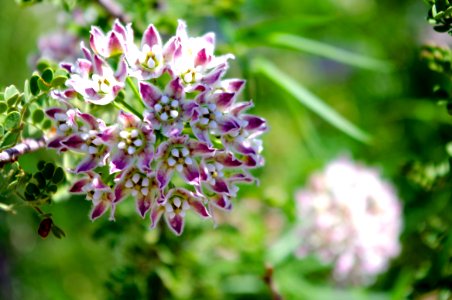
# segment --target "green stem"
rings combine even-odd
[[[127,110],[135,115],[142,120],[142,114],[141,114],[134,108],[131,105],[124,101],[124,99],[116,99],[114,103],[119,109],[123,109],[123,108],[119,106],[119,104],[125,108]]]
[[[141,96],[137,88],[130,77],[127,77],[126,82],[132,90],[133,93],[135,97],[140,101],[138,101],[144,108],[145,106],[141,99]]]

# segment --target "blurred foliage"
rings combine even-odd
[[[262,180],[259,188],[243,186],[231,213],[217,215],[217,227],[192,217],[182,238],[175,237],[166,230],[148,230],[146,223],[136,217],[132,203],[120,205],[115,223],[102,219],[90,224],[88,220],[89,203],[79,196],[69,196],[65,179],[58,180],[57,170],[67,164],[61,156],[42,150],[22,156],[19,160],[2,168],[0,177],[0,299],[272,299],[271,293],[263,279],[269,263],[274,268],[273,279],[276,288],[285,299],[445,299],[451,298],[452,274],[452,211],[449,155],[446,146],[452,139],[452,119],[442,105],[449,103],[451,87],[451,57],[449,49],[421,45],[437,33],[419,34],[428,24],[422,18],[429,9],[428,20],[440,31],[450,31],[450,5],[448,1],[428,1],[429,7],[420,1],[388,1],[330,0],[326,1],[190,0],[120,0],[121,16],[133,22],[139,36],[149,23],[154,23],[164,36],[174,33],[178,18],[186,19],[192,34],[215,30],[218,41],[218,53],[233,52],[236,56],[231,77],[245,77],[248,82],[243,98],[252,98],[256,104],[255,112],[269,120],[271,131],[264,137],[266,168],[255,173]],[[313,257],[300,260],[292,254],[302,237],[296,234],[296,214],[294,192],[303,185],[311,172],[320,168],[328,161],[344,153],[377,167],[395,183],[404,206],[403,252],[372,287],[338,287],[330,278],[330,268]],[[92,23],[108,29],[117,11],[104,5],[110,1],[55,0],[22,1],[24,8],[19,9],[14,1],[2,1],[0,35],[0,83],[3,87],[0,96],[0,133],[2,150],[26,137],[38,137],[46,122],[41,113],[48,103],[45,94],[54,85],[63,84],[65,75],[50,62],[33,65],[37,70],[31,77],[26,65],[27,56],[34,51],[38,34],[53,31],[59,17],[70,31],[86,39]],[[60,241],[53,238],[40,239],[51,231],[57,238],[64,234],[68,237]],[[7,187],[10,182],[16,182],[16,188]]]

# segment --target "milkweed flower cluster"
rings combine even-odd
[[[363,284],[370,283],[374,276],[382,272],[386,269],[389,259],[396,256],[400,252],[399,236],[401,229],[401,205],[391,185],[387,182],[383,181],[377,171],[354,163],[347,159],[343,158],[331,162],[322,173],[314,174],[311,178],[308,186],[297,192],[298,215],[301,222],[299,233],[303,241],[297,252],[301,257],[312,254],[316,255],[323,261],[334,265],[334,277],[338,282],[356,284]]]
[[[223,79],[233,55],[214,56],[215,35],[211,33],[195,38],[188,36],[185,23],[180,20],[176,34],[164,44],[157,30],[153,25],[149,25],[143,34],[140,45],[134,44],[134,34],[131,24],[125,26],[116,20],[111,31],[105,33],[97,27],[92,27],[88,48],[82,42],[81,49],[84,56],[73,64],[61,63],[71,73],[66,83],[67,89],[54,91],[52,95],[62,104],[47,111],[47,115],[55,122],[56,135],[48,142],[48,146],[62,151],[75,151],[83,154],[84,158],[73,171],[82,176],[69,190],[74,193],[84,193],[93,204],[91,218],[96,219],[110,209],[110,218],[114,219],[115,206],[129,196],[135,198],[137,211],[144,218],[150,211],[151,226],[155,227],[162,215],[170,228],[178,235],[183,232],[185,212],[192,209],[204,218],[212,217],[215,208],[231,210],[231,199],[236,196],[239,183],[252,183],[257,180],[249,174],[249,170],[263,165],[261,141],[257,138],[266,130],[266,120],[245,112],[254,105],[251,101],[237,101],[246,81],[239,79]],[[114,121],[108,121],[82,110],[76,105],[81,99],[84,107],[89,107],[96,111],[103,107],[118,114]],[[114,105],[129,109],[115,110]]]

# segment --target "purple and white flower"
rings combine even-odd
[[[238,184],[258,182],[248,170],[263,165],[262,146],[259,136],[267,130],[266,121],[260,117],[243,113],[254,105],[251,101],[242,102],[237,99],[246,81],[239,79],[222,79],[228,68],[228,61],[233,55],[214,56],[215,36],[212,32],[198,38],[188,37],[185,23],[180,20],[176,35],[164,43],[154,24],[149,25],[143,34],[140,45],[135,45],[132,24],[125,26],[116,20],[111,30],[105,33],[99,27],[91,27],[89,47],[81,42],[81,51],[84,57],[78,59],[74,64],[64,63],[60,65],[70,73],[64,90],[52,90],[51,94],[63,107],[48,109],[47,114],[54,122],[57,132],[47,145],[62,151],[73,151],[83,154],[84,158],[74,169],[75,173],[84,176],[72,186],[71,192],[87,194],[87,198],[93,202],[92,220],[98,218],[110,207],[113,215],[115,206],[129,198],[134,198],[138,214],[144,218],[150,210],[151,224],[154,228],[162,214],[173,232],[179,235],[183,232],[185,212],[193,208],[202,218],[212,218],[214,208],[230,210],[238,191]]]

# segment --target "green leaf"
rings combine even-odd
[[[38,172],[33,175],[34,178],[37,182],[38,186],[40,189],[44,189],[46,185],[46,181],[42,172]]]
[[[49,68],[46,69],[42,72],[41,77],[46,83],[50,84],[52,82],[53,78],[53,70]]]
[[[37,84],[40,90],[46,92],[50,90],[50,86],[49,84],[45,82],[43,78],[39,78],[37,82]]]
[[[65,232],[61,229],[62,228],[57,227],[54,223],[52,227],[52,232],[56,238],[61,239],[61,238],[66,236]]]
[[[52,87],[57,87],[62,85],[65,84],[65,83],[68,78],[67,76],[56,76],[58,77],[54,77],[51,83]]]
[[[2,148],[7,147],[9,147],[15,144],[19,136],[19,133],[17,132],[8,132],[5,136],[2,142],[1,146]]]
[[[60,183],[64,178],[65,176],[64,170],[60,167],[59,167],[57,168],[56,168],[55,172],[52,178],[52,182],[56,184]]]
[[[357,54],[320,42],[291,34],[281,33],[275,33],[270,35],[268,39],[269,45],[288,48],[320,56],[345,64],[365,69],[376,71],[388,72],[393,70],[394,66],[389,62],[368,57]]]
[[[42,171],[44,168],[46,164],[47,163],[43,160],[40,160],[37,165],[38,170]]]
[[[6,110],[7,112],[8,106],[5,102],[0,102],[0,113],[4,113]]]
[[[255,72],[261,73],[280,87],[289,93],[294,97],[302,104],[314,112],[326,121],[338,129],[342,131],[351,137],[363,143],[370,143],[371,137],[367,133],[360,129],[340,115],[336,111],[289,76],[280,70],[270,62],[261,58],[262,59],[256,59],[253,63],[253,68]]]
[[[44,118],[44,114],[43,110],[39,109],[37,109],[33,112],[32,117],[32,119],[34,123],[40,123]]]
[[[46,179],[51,180],[54,175],[55,168],[54,164],[50,163],[47,163],[42,171],[43,174]]]
[[[38,82],[40,78],[38,75],[33,75],[30,79],[30,83],[29,81],[30,87],[30,91],[34,96],[38,95],[40,91],[39,87]]]
[[[4,99],[7,100],[11,99],[12,98],[17,97],[19,96],[19,92],[15,86],[13,85],[9,85],[5,90],[4,95]]]
[[[5,129],[9,131],[18,127],[19,127],[21,119],[20,113],[16,111],[13,111],[8,114],[4,122],[4,125]]]
[[[44,129],[49,129],[52,125],[52,121],[48,119],[47,119],[43,122],[42,127]]]
[[[30,182],[26,185],[25,192],[31,195],[38,195],[40,194],[40,190],[36,184]]]
[[[36,67],[37,67],[37,70],[41,73],[43,73],[46,69],[50,68],[51,63],[50,62],[43,59],[39,60]]]

